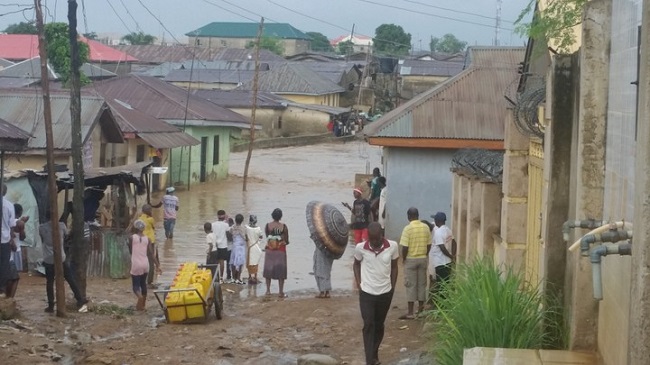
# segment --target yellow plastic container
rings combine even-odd
[[[187,318],[190,319],[196,318],[200,318],[204,317],[204,311],[203,302],[199,296],[195,291],[184,292],[184,301],[185,307],[187,314]]]
[[[181,294],[176,292],[172,292],[167,295],[165,302],[167,309],[168,318],[170,322],[181,322],[186,319],[186,309],[184,306],[184,298]]]
[[[207,293],[208,293],[211,282],[208,280],[210,276],[206,276],[203,272],[202,274],[197,274],[193,275],[192,279],[192,283],[194,284],[198,284],[202,287],[201,292],[204,297]]]

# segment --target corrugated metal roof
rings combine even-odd
[[[180,62],[191,59],[206,61],[211,60],[212,56],[215,51],[214,49],[198,47],[190,47],[186,45],[174,45],[170,46],[156,45],[120,45],[113,47],[136,58],[137,58],[139,63],[160,64],[166,62]]]
[[[167,82],[190,82],[211,83],[232,84],[236,85],[246,83],[253,79],[255,72],[250,70],[232,70],[198,69],[191,70],[187,69],[179,69],[170,71],[168,75],[163,79]]]
[[[25,78],[34,78],[39,79],[41,76],[41,72],[40,57],[35,57],[30,59],[16,63],[10,66],[0,70],[0,77]],[[49,80],[55,80],[59,78],[59,77],[51,66],[48,61],[47,67],[48,67]]]
[[[212,60],[215,61],[249,61],[254,60],[255,54],[253,49],[226,48],[222,48],[217,51],[214,56]],[[260,49],[259,56],[260,62],[287,62],[284,58],[268,50],[264,49]]]
[[[229,108],[252,108],[253,92],[249,90],[218,90],[198,89],[191,92],[194,94],[208,100],[222,107]],[[286,100],[273,94],[265,92],[258,92],[257,103],[257,107],[268,109],[284,109],[282,102],[286,102]]]
[[[117,74],[114,73],[98,66],[87,63],[85,63],[80,67],[80,71],[90,79],[102,79],[106,78],[117,77]]]
[[[238,125],[244,128],[248,127],[248,120],[244,117],[227,109],[220,107],[209,101],[193,95],[188,96],[187,91],[156,78],[136,75],[127,75],[122,77],[115,78],[95,83],[87,88],[96,89],[99,94],[108,99],[117,99],[125,102],[142,112],[159,119],[170,120],[184,120],[187,115],[187,120],[202,120],[207,121],[214,125],[220,125],[226,122]]]
[[[290,102],[287,102],[286,105],[302,109],[309,110],[317,111],[325,113],[334,115],[338,115],[347,113],[351,112],[350,108],[345,108],[314,104],[306,104]]]
[[[24,78],[4,77],[0,77],[0,89],[6,89],[21,88],[35,84],[40,83],[40,78]]]
[[[0,139],[5,139],[22,140],[27,141],[31,137],[29,133],[17,127],[5,120],[0,118]]]
[[[26,131],[34,137],[29,140],[28,149],[44,149],[46,145],[42,93],[38,90],[29,89],[17,90],[0,90],[0,117],[17,127]],[[100,125],[108,142],[117,143],[123,142],[122,135],[115,120],[109,110],[103,98],[97,96],[81,95],[81,121],[82,137],[85,142],[95,126]],[[54,150],[69,150],[71,146],[71,134],[70,97],[68,92],[52,92],[50,96],[51,104]]]
[[[475,67],[518,67],[524,60],[522,56],[521,57],[523,47],[510,47],[502,46],[498,47],[482,46],[473,46],[468,48],[468,56],[466,62]]]
[[[213,22],[188,33],[184,35],[191,37],[209,37],[232,38],[255,38],[260,24],[251,22]],[[263,25],[263,31],[262,36],[285,39],[296,39],[311,40],[309,36],[287,23],[268,23]]]
[[[38,48],[38,35],[12,34],[0,34],[0,57],[10,60],[24,60],[31,59],[39,55]],[[80,41],[89,45],[89,62],[109,62],[113,63],[120,62],[130,62],[137,61],[137,59],[127,54],[96,41],[80,37]]]
[[[463,63],[457,62],[450,62],[433,60],[429,61],[425,60],[405,60],[399,67],[399,74],[403,76],[440,76],[451,77],[461,72],[464,68]]]
[[[321,95],[344,92],[345,90],[337,84],[313,71],[304,65],[296,63],[287,63],[273,68],[269,71],[260,74],[259,79],[259,90],[276,93],[283,94],[312,95]],[[240,90],[252,90],[252,80],[239,87]]]
[[[5,68],[14,64],[15,63],[8,60],[1,58],[0,59],[0,68]]]
[[[524,47],[512,48],[506,52],[499,46],[491,53],[493,58],[489,66],[471,64],[469,68],[424,93],[417,96],[366,127],[363,132],[370,137],[431,138],[488,140],[503,140],[505,119],[507,114],[507,102],[503,96],[509,92],[509,88],[518,78],[517,65],[511,62],[518,58],[523,61]],[[480,51],[482,57],[489,58],[490,49],[486,47]]]
[[[143,69],[132,73],[145,76],[162,77],[166,77],[171,71],[184,69],[188,70],[192,69],[196,70],[203,69],[226,70],[246,70],[253,71],[255,67],[253,61],[212,61],[196,62],[186,61],[184,62],[167,62],[147,69]],[[265,71],[269,70],[269,63],[260,63],[260,70]]]

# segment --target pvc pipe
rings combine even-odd
[[[608,230],[617,230],[619,229],[632,230],[633,226],[632,223],[624,221],[620,221],[614,223],[606,224],[591,231],[587,235],[600,233],[604,232]],[[581,238],[576,241],[569,247],[569,251],[573,252],[580,245],[582,238]]]
[[[568,243],[569,240],[569,234],[571,229],[576,228],[593,229],[603,225],[604,221],[602,220],[589,219],[585,220],[581,220],[567,221],[563,224],[562,233],[563,231],[563,240]]]
[[[593,294],[595,300],[603,300],[602,283],[602,274],[601,267],[602,257],[606,256],[610,254],[628,255],[632,254],[632,243],[625,243],[627,244],[615,245],[603,245],[596,247],[591,250],[590,257],[592,265],[592,276]]]
[[[580,248],[582,256],[587,256],[589,255],[588,251],[591,243],[604,242],[610,242],[615,243],[621,241],[628,240],[633,238],[633,231],[628,231],[617,230],[600,233],[601,234],[585,235],[580,241]]]

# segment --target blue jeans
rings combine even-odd
[[[173,236],[176,220],[177,219],[164,219],[164,223],[165,237],[168,238],[172,238]]]

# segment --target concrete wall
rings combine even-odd
[[[254,38],[232,38],[210,37],[198,37],[199,41],[197,43],[197,37],[189,37],[188,45],[203,47],[218,49],[219,48],[232,48],[245,49],[250,43],[254,41]],[[310,49],[310,42],[306,40],[286,39],[280,39],[283,47],[283,56],[289,56],[305,52]]]
[[[280,129],[277,123],[273,131],[273,135],[288,136],[292,136],[304,134],[313,134],[328,133],[327,126],[330,118],[328,113],[318,111],[302,109],[302,108],[290,106],[282,112],[282,125]]]
[[[637,87],[629,83],[637,79],[638,28],[641,24],[641,0],[612,0],[611,49],[609,75],[609,97],[607,115],[605,183],[603,218],[615,220],[625,220],[636,223],[634,213],[636,125],[636,101]],[[602,269],[603,279],[603,299],[599,304],[598,327],[598,347],[605,364],[628,364],[628,335],[630,320],[631,258],[612,255],[603,259]]]
[[[430,216],[440,210],[448,214],[448,224],[455,224],[451,216],[452,174],[450,168],[453,155],[457,150],[403,148],[385,147],[383,151],[383,174],[387,180],[388,194],[386,210],[386,236],[390,239],[399,239],[403,228],[408,223],[406,213],[409,207],[413,206],[419,209],[421,218],[431,220]]]
[[[307,95],[285,94],[278,93],[278,95],[282,97],[297,103],[306,104],[322,105],[333,106],[339,106],[339,94],[337,93],[322,95],[315,95],[317,96]]]
[[[278,121],[282,116],[284,110],[278,109],[256,109],[256,125],[261,126],[263,130],[255,132],[258,133],[262,132],[262,137],[266,136],[269,137],[274,137],[280,135],[274,128],[276,127]],[[239,114],[244,116],[250,120],[252,115],[252,108],[231,108],[229,109]],[[259,136],[257,133],[255,136]]]
[[[400,89],[400,95],[404,98],[409,99],[432,88],[442,82],[448,79],[448,77],[442,76],[434,76],[415,75],[411,76],[401,76]]]
[[[213,127],[204,127],[188,126],[185,131],[201,142],[202,137],[207,137],[206,150],[206,174],[205,181],[212,181],[227,178],[229,166],[230,142],[230,136],[234,132],[231,128]],[[187,185],[188,179],[188,166],[189,168],[189,181],[191,185],[200,182],[201,160],[201,144],[191,147],[176,148],[172,150],[169,165],[170,167],[168,175],[172,180],[173,185]],[[219,152],[218,161],[213,161],[213,149],[215,138],[219,139]]]

